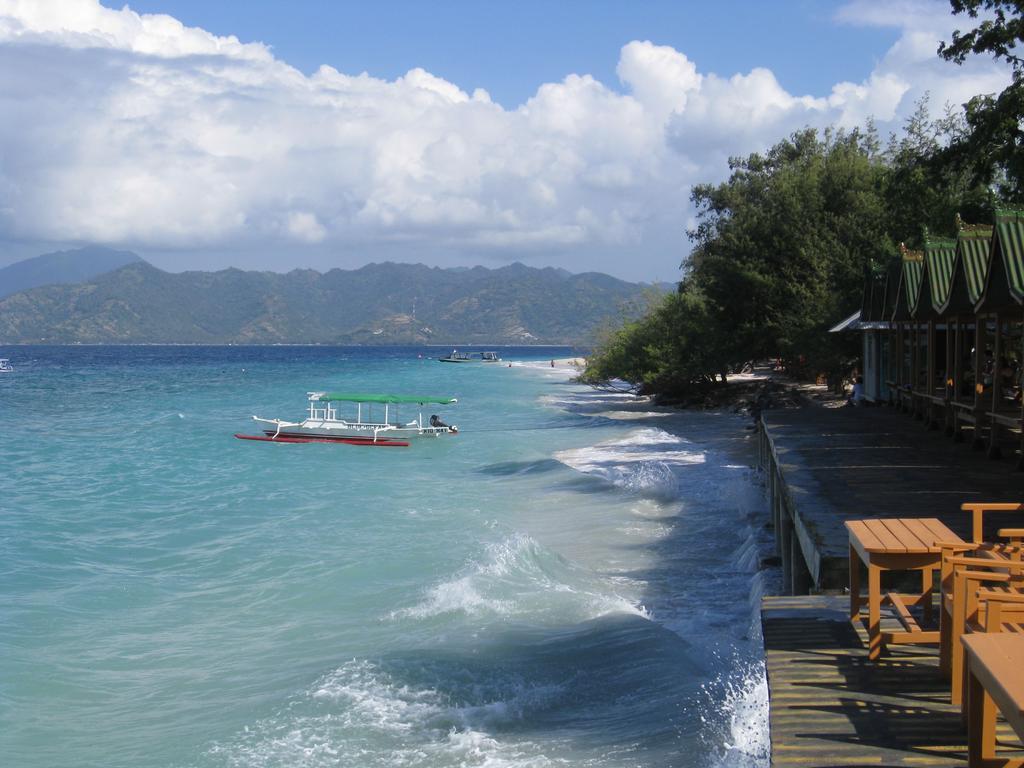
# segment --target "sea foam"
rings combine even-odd
[[[322,767],[343,765],[382,766],[496,768],[546,768],[557,764],[527,740],[505,741],[492,734],[495,729],[521,718],[526,708],[542,706],[562,693],[558,686],[534,686],[515,684],[476,695],[471,703],[462,702],[430,685],[414,684],[396,677],[416,671],[398,665],[393,672],[370,660],[353,660],[325,675],[281,710],[243,730],[233,741],[214,746],[207,755],[213,762],[234,768]]]
[[[555,454],[555,458],[570,467],[586,474],[601,478],[613,485],[638,494],[665,500],[673,500],[679,497],[678,471],[682,468],[705,463],[705,453],[689,442],[662,429],[649,427],[636,430],[623,439],[607,441],[588,447],[562,451]]]
[[[534,622],[574,620],[583,621],[612,613],[625,613],[647,616],[645,609],[617,592],[613,580],[571,562],[524,534],[515,534],[488,546],[482,556],[469,562],[459,573],[430,587],[420,603],[390,613],[390,619],[422,619],[454,614],[476,617],[486,614],[520,618]]]
[[[763,768],[770,760],[767,681],[761,647],[759,612],[761,599],[774,575],[759,570],[762,557],[770,547],[759,521],[764,520],[764,502],[754,472],[724,453],[712,451],[654,425],[632,431],[627,437],[555,453],[555,458],[577,471],[600,478],[619,489],[641,496],[642,507],[632,507],[633,515],[649,521],[663,521],[658,531],[685,574],[667,570],[661,580],[662,599],[652,605],[658,624],[710,647],[710,669],[717,669],[703,687],[702,721],[707,763],[720,768]],[[565,403],[566,410],[613,418],[661,423],[665,414],[621,407],[622,396],[598,397],[590,394],[582,405]],[[732,543],[728,549],[707,550],[698,568],[687,567],[691,542],[724,538]],[[713,423],[698,415],[687,428],[706,422],[711,431],[736,428],[719,418]],[[672,525],[682,532],[684,544],[670,545],[675,540]],[[721,597],[732,593],[736,601],[721,603]],[[683,424],[685,419],[676,413],[672,420]],[[667,505],[677,500],[681,507]]]

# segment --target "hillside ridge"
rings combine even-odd
[[[300,268],[286,273],[230,269],[169,273],[141,260],[75,285],[47,285],[0,298],[0,343],[278,343],[373,344],[434,343],[582,344],[591,342],[599,328],[610,321],[640,314],[652,287],[631,283],[600,273],[573,274],[552,268],[535,268],[518,263],[494,269],[479,267],[461,270],[391,262],[369,264],[354,270],[332,269],[324,273]]]
[[[0,298],[29,289],[52,284],[72,284],[88,280],[131,263],[142,261],[138,255],[129,251],[120,251],[98,246],[87,246],[82,248],[51,252],[16,262],[0,268]]]

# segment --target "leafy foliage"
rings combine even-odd
[[[707,312],[708,302],[693,286],[679,292],[668,294],[643,318],[625,323],[623,328],[603,339],[599,353],[591,359],[582,377],[583,381],[596,384],[615,377],[643,386],[643,390],[664,393],[684,392],[696,381],[708,386],[713,380],[713,372],[727,369],[725,346],[713,344],[706,334],[715,327]]]
[[[822,373],[834,378],[854,366],[860,345],[855,335],[829,335],[827,329],[859,307],[865,271],[896,259],[899,241],[918,248],[927,231],[952,234],[957,211],[985,219],[995,202],[989,190],[964,172],[934,163],[935,154],[963,128],[956,114],[932,121],[924,100],[908,121],[901,137],[891,137],[884,151],[872,125],[852,132],[801,130],[761,154],[730,160],[730,179],[719,185],[697,185],[691,194],[699,215],[695,228],[688,233],[693,246],[677,293],[664,299],[647,317],[627,324],[599,347],[584,378],[587,382],[616,377],[641,385],[642,390],[676,399],[726,380],[726,373],[751,360],[778,356],[797,374]]]
[[[1000,195],[1008,201],[1019,203],[1024,201],[1024,134],[1021,127],[1024,116],[1024,60],[1018,53],[1024,38],[1024,0],[951,0],[952,13],[978,19],[983,14],[988,16],[967,32],[953,31],[951,42],[940,44],[939,55],[961,65],[972,55],[989,55],[1011,67],[1013,81],[1000,94],[982,94],[974,97],[965,106],[965,130],[939,156],[939,163],[970,171],[974,179],[996,187]]]

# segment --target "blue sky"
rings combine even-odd
[[[897,132],[920,98],[930,94],[933,111],[1006,86],[1007,68],[982,58],[960,68],[937,58],[936,48],[957,24],[944,0],[877,0],[695,3],[643,2],[303,2],[140,0],[127,6],[98,0],[0,0],[0,265],[55,249],[96,244],[135,251],[162,269],[331,269],[387,260],[446,266],[524,264],[609,273],[630,280],[674,281],[690,250],[685,231],[696,223],[690,193],[695,184],[725,180],[730,157],[758,152],[804,126],[854,128],[873,118],[882,132]]]
[[[134,0],[129,7],[142,13],[165,13],[219,35],[234,35],[244,42],[260,41],[271,45],[276,55],[308,74],[324,63],[348,73],[364,72],[391,80],[418,66],[469,91],[481,86],[505,107],[515,107],[533,95],[540,84],[559,81],[569,73],[590,74],[607,85],[617,85],[615,70],[619,48],[632,40],[647,40],[682,51],[705,70],[727,75],[760,66],[770,68],[787,91],[798,94],[827,92],[836,81],[862,81],[899,36],[899,29],[854,25],[836,20],[843,3],[820,0],[687,2],[658,0],[565,0],[498,2],[454,0],[437,2],[350,2],[325,0],[270,1],[260,0]],[[107,7],[120,8],[123,4],[106,0]]]

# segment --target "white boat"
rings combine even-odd
[[[9,359],[4,358],[0,358],[0,373],[9,373],[14,371],[13,367],[11,364]]]
[[[444,357],[438,358],[439,361],[450,363],[498,363],[503,361],[496,352],[490,351],[481,352],[461,353],[454,349],[451,353]]]
[[[234,435],[240,439],[295,443],[322,442],[383,446],[408,446],[410,438],[433,437],[458,434],[458,427],[443,422],[437,415],[431,415],[425,424],[421,406],[431,404],[452,405],[458,402],[455,398],[448,397],[308,392],[308,416],[302,421],[296,422],[252,416],[254,420],[265,425],[262,435]],[[399,406],[419,406],[416,417],[409,420],[402,420],[399,415]],[[338,403],[350,404],[349,418],[339,415]]]

